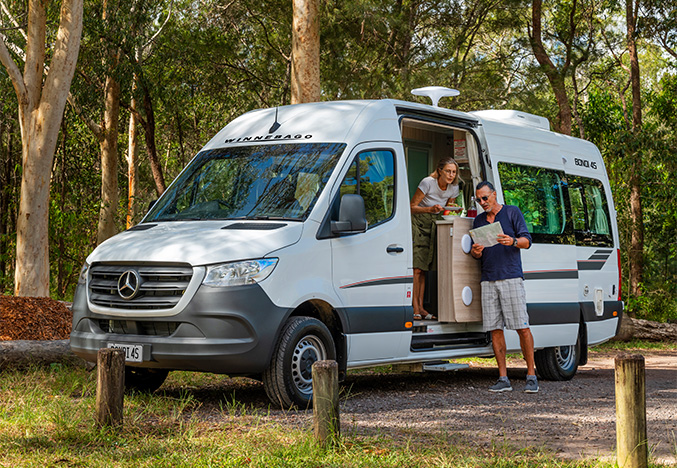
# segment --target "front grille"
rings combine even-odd
[[[189,265],[117,265],[95,264],[90,269],[89,289],[90,301],[96,305],[109,308],[131,310],[146,310],[171,309],[178,303],[188,286],[192,277],[193,271]],[[137,294],[131,299],[124,299],[118,292],[118,282],[122,274],[130,270],[137,272],[140,280]]]
[[[102,320],[98,321],[99,326],[103,332],[107,333],[131,335],[158,336],[169,336],[175,332],[179,324],[178,322],[133,321],[117,320]]]

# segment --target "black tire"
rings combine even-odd
[[[537,372],[540,378],[545,380],[562,381],[571,380],[577,372],[580,358],[580,338],[575,345],[562,346],[546,348],[535,352],[535,361]]]
[[[168,375],[169,371],[162,369],[154,369],[131,367],[127,366],[125,369],[125,387],[127,391],[133,391],[145,393],[151,393],[158,389],[164,382]]]
[[[263,374],[263,383],[267,395],[274,404],[278,404],[283,408],[289,408],[295,405],[300,408],[310,408],[312,403],[312,364],[319,360],[336,360],[335,344],[329,329],[319,320],[309,317],[292,317],[284,325],[278,342],[275,347],[270,364]]]

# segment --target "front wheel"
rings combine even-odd
[[[577,371],[578,365],[580,358],[580,340],[577,341],[575,345],[552,347],[546,348],[535,352],[535,362],[538,373],[540,377],[546,380],[560,381],[571,380]]]
[[[263,374],[263,381],[265,390],[270,400],[284,408],[288,408],[295,405],[301,408],[311,407],[312,399],[312,364],[317,361],[324,360],[334,360],[336,356],[334,341],[328,328],[319,320],[309,317],[292,317],[285,324],[269,365]]]

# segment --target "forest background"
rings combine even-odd
[[[629,313],[639,318],[677,322],[677,85],[677,0],[554,0],[543,5],[540,0],[324,0],[319,3],[321,99],[413,99],[411,88],[440,84],[460,90],[460,96],[441,104],[458,110],[515,109],[547,117],[555,130],[590,140],[600,148],[610,177],[621,235],[622,291]],[[103,0],[84,0],[84,21],[79,55],[52,163],[49,208],[49,244],[50,296],[70,301],[85,257],[99,242],[139,222],[149,205],[205,143],[232,118],[252,109],[291,103],[292,2],[288,0]],[[22,170],[22,146],[17,97],[6,67],[0,67],[0,291],[13,294]],[[30,1],[0,0],[0,33],[15,64],[24,67]],[[51,57],[59,23],[60,3],[46,3],[47,60]]]

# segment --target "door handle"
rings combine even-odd
[[[404,248],[400,246],[395,245],[391,245],[386,248],[387,253],[400,253],[404,252]]]

